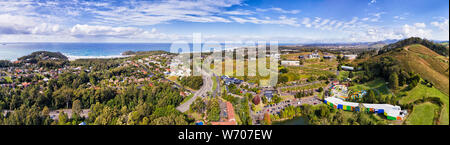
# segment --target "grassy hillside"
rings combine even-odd
[[[445,56],[440,55],[424,46],[419,44],[414,44],[403,47],[403,49],[399,49],[390,51],[374,57],[372,60],[375,60],[384,56],[391,56],[398,60],[400,64],[399,65],[406,70],[414,72],[419,74],[423,78],[432,82],[435,86],[437,88],[443,92],[448,95],[449,93],[449,61],[448,57],[443,57]]]
[[[411,125],[433,125],[434,112],[440,108],[436,105],[431,103],[426,103],[420,104],[414,107],[414,109],[412,113],[406,122]]]
[[[444,108],[441,113],[440,117],[441,123],[439,124],[448,125],[449,123],[449,96],[445,94],[433,87],[431,88],[427,86],[420,83],[420,84],[413,89],[409,91],[407,91],[408,96],[404,97],[402,97],[399,101],[400,104],[407,104],[423,98],[424,96],[429,97],[437,97],[441,99],[444,103],[445,106],[443,106]],[[418,109],[418,111],[416,111],[416,107],[422,108],[419,106],[421,105],[413,107],[415,108],[414,109],[411,113],[410,117],[419,116],[423,116],[424,114],[429,116],[433,116],[433,114],[428,114],[427,111],[421,111],[421,109]],[[412,122],[406,122],[408,123],[415,124],[413,120]]]
[[[449,100],[449,61],[448,57],[443,56],[428,48],[420,44],[412,44],[404,47],[392,50],[376,56],[365,61],[377,60],[386,56],[391,56],[397,60],[401,68],[419,74],[421,78],[428,80],[435,85],[431,88],[424,85],[420,84],[412,90],[406,92],[408,95],[400,99],[400,104],[405,104],[413,102],[424,97],[439,97],[444,103],[444,108],[441,113],[440,118],[440,124],[448,124]],[[407,124],[428,124],[432,123],[432,120],[436,106],[425,104],[418,104],[412,111],[410,116],[407,120]]]

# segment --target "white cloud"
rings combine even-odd
[[[406,18],[402,16],[395,16],[392,18],[399,20],[405,20]]]
[[[122,24],[133,26],[141,26],[165,23],[176,20],[190,22],[231,22],[223,17],[218,16],[219,14],[238,15],[246,15],[252,13],[249,11],[240,12],[236,11],[223,11],[223,9],[236,5],[240,5],[242,0],[234,0],[214,1],[208,0],[186,1],[180,1],[170,0],[168,1],[156,2],[142,1],[130,3],[128,6],[106,6],[107,8],[101,10],[97,9],[87,10],[88,13],[92,13],[96,19],[97,23],[100,24],[107,22],[111,24]]]
[[[308,17],[304,18],[303,19],[302,24],[306,26],[305,27],[309,28],[313,25],[310,23],[310,18],[306,18]]]
[[[92,36],[96,37],[100,36],[117,37],[125,37],[129,36],[138,35],[143,33],[146,32],[142,29],[131,27],[116,27],[92,25],[82,25],[78,24],[74,26],[73,26],[71,30],[70,29],[70,34],[77,37],[83,37]]]
[[[432,31],[428,29],[423,29],[425,28],[423,24],[422,26],[423,23],[417,23],[412,26],[411,26],[407,24],[403,25],[402,30],[402,32],[403,36],[408,37],[413,37],[430,38],[432,36],[431,33]]]
[[[431,22],[431,25],[436,27],[440,29],[442,31],[444,31],[448,33],[449,31],[449,19],[443,19],[439,22],[437,21]]]
[[[58,24],[47,23],[43,21],[43,20],[39,18],[26,16],[16,15],[4,14],[0,14],[0,34],[48,34],[57,33],[61,31],[60,25]]]
[[[229,11],[223,12],[223,14],[232,15],[251,15],[255,13],[253,11],[245,10],[236,10],[234,11]]]
[[[381,19],[381,15],[386,14],[385,12],[377,12],[379,13],[374,13],[368,14],[372,17],[370,18],[363,18],[367,21],[368,20],[372,22],[377,22]]]
[[[374,4],[378,1],[375,0],[369,0],[371,1],[367,4],[370,5]]]
[[[426,26],[426,24],[424,23],[415,23],[414,26],[418,28],[425,28]]]
[[[234,20],[236,22],[241,23],[245,23],[262,24],[272,24],[287,25],[297,27],[301,25],[298,23],[296,18],[289,18],[285,16],[280,16],[279,19],[266,19],[268,18],[263,19],[259,19],[255,17],[240,18],[238,17],[230,16],[230,19]]]
[[[285,14],[297,14],[301,12],[300,10],[285,10],[281,8],[274,7],[272,8],[264,9],[258,8],[255,10],[261,12],[274,11]]]
[[[355,28],[362,26],[364,26],[366,25],[360,22],[358,17],[353,17],[350,21],[344,22],[346,21],[341,21],[337,20],[329,19],[318,17],[314,17],[313,19],[306,17],[304,18],[303,18],[301,23],[304,27],[309,28],[313,28],[322,30],[326,30],[330,31],[333,30],[338,31],[347,30]]]

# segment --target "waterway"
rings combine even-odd
[[[304,117],[300,116],[301,117],[296,117],[292,119],[281,121],[273,122],[273,125],[308,125],[309,123],[308,124],[308,119]]]

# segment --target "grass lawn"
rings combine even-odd
[[[317,95],[318,98],[322,99],[323,95],[324,95],[324,91],[320,92],[316,92],[313,94]]]
[[[216,90],[217,88],[217,80],[216,82],[217,77],[216,76],[212,76],[212,80],[213,84],[212,91]],[[220,93],[220,92],[219,91],[219,93]]]
[[[194,94],[192,94],[188,96],[179,104],[184,104],[186,102],[194,96]]]
[[[11,78],[12,77],[7,76],[6,77],[2,77],[9,83],[12,83],[13,82]]]
[[[409,91],[407,91],[407,96],[403,97],[399,99],[400,104],[407,104],[423,98],[423,96],[432,97],[437,97],[441,98],[445,105],[440,117],[441,124],[449,125],[449,96],[446,95],[437,89],[433,87],[434,88],[430,88],[420,83],[419,82],[418,86],[413,89]],[[371,81],[363,84],[359,84],[351,87],[348,89],[355,90],[366,90],[371,89],[378,90],[374,92],[376,95],[391,96],[391,95],[387,86],[384,80],[380,78]],[[415,112],[413,111],[411,115],[412,116],[424,116],[431,117],[431,119],[434,115],[434,112],[430,114],[420,114],[422,113],[426,113],[423,111],[419,111]],[[412,115],[415,114],[417,115]]]
[[[347,71],[339,71],[339,76],[337,76],[337,79],[341,81],[345,79],[346,78],[348,78],[349,74],[349,72]]]
[[[437,97],[441,98],[444,103],[444,109],[441,113],[440,119],[440,123],[443,125],[448,125],[449,123],[449,96],[446,95],[437,89],[433,87],[434,88],[430,88],[420,83],[415,87],[415,88],[410,91],[408,91],[408,96],[404,97],[400,99],[400,104],[405,104],[413,102],[416,100],[421,99],[424,97],[422,96],[431,97]]]
[[[255,109],[254,112],[257,112],[262,110],[264,106],[264,105],[261,100],[261,103],[257,104],[259,105],[255,105]]]
[[[433,121],[434,115],[436,110],[440,108],[437,105],[427,102],[415,106],[412,113],[411,114],[408,118],[406,122],[407,124],[412,125],[433,125]]]
[[[323,64],[315,64],[313,65],[307,66],[305,65],[304,67],[300,66],[300,67],[289,66],[285,67],[288,69],[288,74],[294,75],[295,77],[293,80],[291,77],[289,81],[293,81],[302,79],[306,79],[312,76],[318,77],[321,76],[327,76],[334,75],[335,73],[335,71],[330,71],[328,67]],[[333,68],[335,67],[331,67],[329,68]],[[310,67],[311,66],[313,67]]]
[[[192,117],[197,121],[199,120],[203,120],[202,115],[201,114],[196,112],[191,112],[189,109],[188,115]]]
[[[287,88],[280,89],[284,92],[287,91],[302,90],[314,89],[322,87],[326,87],[328,85],[325,83],[315,83],[317,84],[312,84],[303,86],[299,86]]]
[[[374,80],[363,84],[358,84],[348,88],[350,89],[348,90],[358,91],[360,90],[364,90],[368,91],[370,89],[374,89],[376,95],[391,95],[385,81],[381,78],[378,78]]]

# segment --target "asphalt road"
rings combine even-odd
[[[212,90],[213,83],[211,78],[212,74],[210,74],[202,70],[203,85],[199,90],[195,92],[193,97],[186,102],[177,107],[176,109],[182,112],[184,112],[188,111],[190,106],[197,98],[197,97],[201,96],[205,96],[208,94],[206,94],[207,92]]]

